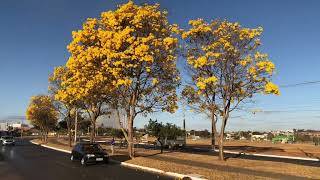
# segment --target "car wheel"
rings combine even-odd
[[[86,165],[86,161],[84,157],[81,159],[81,165],[85,166]]]
[[[71,155],[70,160],[73,161],[74,161],[74,157],[75,156]]]

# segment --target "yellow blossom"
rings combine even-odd
[[[157,78],[153,78],[152,83],[154,85],[158,84],[158,82],[159,82]]]
[[[265,87],[265,93],[271,94],[280,95],[280,92],[278,86],[271,82],[269,82],[265,85],[264,89]]]

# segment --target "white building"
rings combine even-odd
[[[7,123],[0,123],[0,131],[8,131],[9,129],[9,124]]]
[[[0,131],[9,131],[11,129],[20,129],[27,130],[31,128],[26,124],[18,123],[13,123],[4,122],[0,123]]]
[[[14,123],[10,125],[13,127],[11,128],[16,129],[21,129],[22,125],[21,123]]]
[[[266,142],[267,138],[267,134],[264,134],[260,135],[251,135],[251,140],[254,141],[265,140]]]

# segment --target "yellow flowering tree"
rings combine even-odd
[[[215,122],[214,118],[215,114],[221,115],[221,126],[219,142],[219,155],[220,159],[224,159],[223,150],[223,141],[225,128],[231,112],[237,108],[244,101],[251,98],[255,93],[271,94],[280,95],[278,87],[270,81],[275,69],[274,64],[268,59],[268,55],[259,52],[258,48],[261,44],[259,37],[260,37],[263,31],[261,27],[255,29],[245,28],[241,27],[238,23],[231,23],[227,21],[215,20],[208,23],[201,19],[189,21],[191,27],[189,30],[182,33],[182,38],[186,41],[187,62],[190,72],[194,84],[188,86],[184,89],[183,94],[190,104],[198,107],[201,111],[205,111],[211,113],[212,123]]]
[[[67,69],[70,73],[71,77],[65,80],[62,84],[67,87],[65,92],[57,95],[60,100],[66,99],[72,101],[78,100],[84,102],[91,116],[93,125],[94,126],[93,120],[99,116],[102,108],[106,106],[116,108],[121,112],[124,111],[128,120],[128,143],[129,155],[133,158],[133,124],[135,117],[139,114],[145,114],[158,109],[165,111],[173,112],[177,107],[176,102],[177,98],[176,93],[176,87],[179,83],[178,72],[176,68],[176,50],[178,43],[178,39],[174,37],[174,33],[177,29],[177,25],[169,25],[167,18],[167,13],[159,10],[159,5],[150,6],[150,5],[137,6],[132,1],[120,6],[115,10],[101,13],[101,17],[97,19],[93,18],[88,18],[81,30],[72,32],[73,40],[69,45],[68,49],[71,55],[66,65]]]
[[[83,24],[83,28],[80,30],[72,32],[73,41],[66,47],[71,54],[71,55],[66,64],[65,70],[67,73],[61,84],[62,87],[55,96],[56,99],[66,104],[72,105],[73,104],[80,104],[90,119],[91,123],[90,141],[93,142],[94,140],[96,128],[96,121],[99,116],[108,113],[108,103],[112,94],[113,86],[111,83],[110,75],[104,67],[105,59],[105,55],[103,55],[103,49],[100,42],[104,40],[98,36],[98,20],[94,18],[88,18],[86,22]]]
[[[53,73],[49,76],[48,81],[49,81],[49,85],[48,89],[50,94],[54,100],[53,102],[56,108],[60,114],[60,118],[66,121],[67,127],[68,137],[68,141],[70,148],[72,145],[72,134],[71,129],[74,124],[75,115],[74,111],[80,108],[79,102],[75,103],[69,99],[65,98],[60,98],[61,96],[59,95],[67,93],[66,90],[67,86],[61,84],[71,77],[71,74],[68,72],[66,67],[60,66],[55,68],[54,69]],[[72,96],[68,96],[69,98]]]
[[[61,102],[69,108],[77,108],[81,107],[87,114],[91,122],[90,142],[93,142],[95,137],[96,127],[96,121],[99,116],[108,113],[108,109],[107,102],[109,102],[111,95],[111,89],[108,85],[108,77],[102,77],[102,73],[101,64],[98,64],[100,60],[90,56],[86,56],[86,50],[84,50],[78,54],[72,54],[68,61],[66,65],[67,76],[63,80],[61,84],[61,89],[59,89],[55,95],[55,99]],[[87,45],[81,45],[84,46],[89,46]]]
[[[44,143],[47,143],[47,138],[48,132],[54,128],[58,120],[58,115],[59,115],[53,104],[53,103],[52,99],[48,96],[42,95],[37,95],[39,96],[35,96],[31,97],[31,100],[28,106],[26,113],[26,117],[30,122],[30,123],[41,131],[43,138]]]
[[[176,58],[177,54],[178,40],[174,35],[177,29],[177,25],[170,25],[167,20],[167,12],[161,11],[159,5],[145,5],[141,6],[135,5],[131,0],[129,2],[120,6],[114,11],[103,12],[99,21],[99,28],[97,28],[98,39],[101,46],[100,52],[104,58],[103,67],[113,78],[112,83],[117,94],[116,107],[125,112],[128,124],[128,149],[130,157],[134,157],[133,142],[133,126],[135,118],[139,114],[145,114],[158,110],[174,112],[177,107],[176,100],[177,102],[176,88],[179,84],[179,74],[176,67]]]

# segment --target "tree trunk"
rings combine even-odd
[[[160,142],[161,154],[163,153],[163,143],[160,139],[159,137],[158,140],[159,144]]]
[[[44,128],[39,130],[41,131],[40,132],[42,136],[42,140],[43,144],[46,144],[47,142],[46,134],[47,135],[45,128],[44,130]]]
[[[216,128],[216,123],[214,114],[212,114],[212,118],[211,131],[212,132],[211,137],[211,144],[212,150],[215,150],[215,142]]]
[[[71,131],[71,116],[70,111],[68,111],[68,115],[66,120],[67,124],[67,129],[68,133],[67,131],[68,135],[68,144],[71,148],[72,144],[72,140]]]
[[[223,148],[223,144],[224,130],[223,126],[222,124],[221,129],[219,141],[219,158],[220,160],[224,160]]]
[[[130,158],[134,158],[134,150],[133,135],[133,116],[130,114],[128,117],[128,151]]]
[[[42,136],[42,143],[46,144],[45,143],[45,136],[44,132],[41,132]]]
[[[223,153],[224,146],[223,142],[224,138],[224,134],[227,121],[229,117],[229,105],[225,110],[225,111],[222,118],[221,130],[220,134],[219,143],[219,159],[221,160],[225,160],[224,155],[224,151]]]
[[[117,122],[119,126],[119,127],[121,130],[127,142],[129,143],[128,135],[125,131],[121,124],[121,121],[119,109],[117,107],[116,111],[117,109],[117,117],[118,121]]]
[[[74,144],[78,143],[77,142],[77,137],[78,123],[78,109],[76,109],[75,117],[75,121],[74,126],[75,127],[74,134]],[[70,141],[71,143],[71,140]]]
[[[97,118],[93,115],[92,114],[91,125],[90,140],[91,143],[94,142],[95,137],[96,123],[95,125],[96,119]]]
[[[47,144],[48,140],[46,139],[48,139],[47,135],[48,137],[48,134],[45,130],[44,135],[44,143]]]

